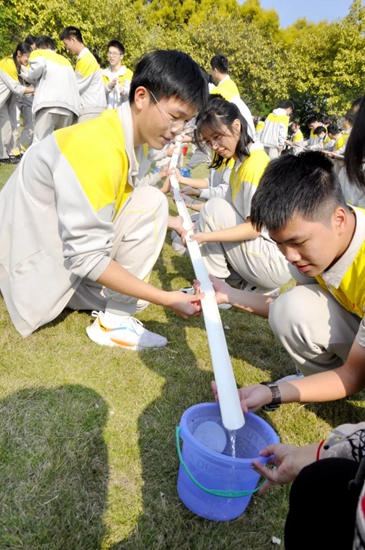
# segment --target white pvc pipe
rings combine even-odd
[[[241,428],[245,422],[241,407],[234,375],[229,355],[225,336],[217,303],[215,297],[215,293],[202,257],[198,243],[190,238],[193,233],[193,225],[185,203],[180,194],[179,184],[174,174],[170,179],[174,197],[179,214],[183,219],[183,228],[187,231],[186,242],[196,277],[200,281],[201,291],[206,294],[202,301],[202,308],[211,355],[215,379],[217,385],[222,421],[225,428],[229,430],[236,430]],[[176,136],[176,143],[170,164],[170,169],[176,168],[182,141],[182,136]]]

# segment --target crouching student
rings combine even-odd
[[[256,230],[250,221],[251,201],[257,189],[260,179],[270,160],[260,143],[253,143],[248,133],[247,124],[236,105],[221,98],[209,98],[206,110],[198,114],[196,131],[198,139],[204,140],[205,145],[214,150],[213,168],[218,168],[228,159],[235,159],[235,164],[232,170],[228,189],[224,198],[213,198],[207,201],[200,211],[198,222],[198,232],[192,238],[202,245],[202,255],[209,273],[221,279],[230,279],[237,285],[245,285],[255,292],[264,293],[278,293],[280,287],[290,279],[290,274],[287,261],[265,230]]]
[[[276,469],[263,465],[257,460],[253,460],[253,468],[267,479],[266,483],[260,488],[260,495],[273,485],[293,483],[290,494],[289,511],[285,525],[285,550],[320,550],[327,548],[346,550],[365,549],[365,461],[364,457],[365,445],[365,422],[357,424],[344,424],[333,429],[326,439],[321,442],[300,447],[292,445],[276,444],[268,446],[260,452],[261,456],[270,457]],[[306,513],[305,527],[303,523],[303,509]],[[334,529],[333,525],[339,525],[340,529]]]
[[[151,286],[148,281],[165,239],[168,215],[167,201],[164,194],[152,187],[133,188],[138,169],[134,148],[146,143],[159,150],[185,128],[187,122],[204,107],[208,91],[198,65],[184,52],[160,50],[144,56],[137,66],[131,85],[130,100],[116,110],[106,110],[97,118],[55,132],[29,149],[0,194],[0,287],[13,323],[22,336],[26,336],[55,318],[65,307],[84,310],[97,310],[95,322],[87,329],[88,336],[98,344],[139,350],[164,346],[167,342],[166,338],[146,330],[133,315],[144,309],[149,302],[170,308],[186,318],[200,313],[199,299],[179,292],[167,292]]]
[[[336,400],[353,394],[365,388],[365,327],[364,320],[365,294],[365,212],[358,208],[348,206],[345,202],[338,179],[333,170],[331,161],[319,152],[308,152],[295,156],[289,155],[273,162],[268,166],[252,201],[251,222],[257,230],[265,226],[272,238],[291,265],[291,272],[299,285],[274,299],[230,288],[226,283],[216,280],[214,284],[218,300],[267,318],[277,339],[287,351],[304,377],[276,384],[247,386],[239,390],[243,411],[256,410],[264,405],[294,402],[320,402]]]

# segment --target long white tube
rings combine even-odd
[[[196,277],[201,283],[201,291],[206,294],[202,301],[202,308],[211,355],[215,379],[217,385],[222,421],[225,428],[229,430],[236,430],[241,428],[245,422],[239,399],[234,375],[229,355],[225,336],[217,303],[215,297],[215,293],[202,257],[198,243],[190,238],[193,233],[193,225],[185,203],[181,196],[178,182],[174,174],[170,179],[174,198],[179,214],[183,219],[183,228],[187,232],[186,241]],[[181,147],[182,137],[177,135],[174,151],[170,163],[170,169],[174,169],[177,165]]]

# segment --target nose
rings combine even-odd
[[[288,262],[293,263],[300,261],[301,257],[300,252],[299,254],[298,249],[291,247],[287,246],[282,249],[281,250],[285,257]]]

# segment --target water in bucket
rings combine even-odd
[[[192,406],[183,414],[177,433],[177,441],[180,460],[177,488],[180,499],[191,511],[200,516],[215,521],[225,521],[235,519],[244,512],[259,481],[259,475],[252,468],[252,460],[257,459],[264,463],[268,461],[258,453],[267,445],[278,442],[278,436],[267,422],[253,413],[245,413],[245,425],[237,431],[234,439],[222,424],[219,405],[213,402]],[[181,453],[179,437],[183,440],[183,448]]]

